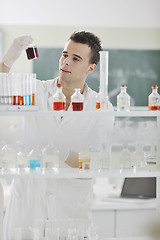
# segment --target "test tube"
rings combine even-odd
[[[108,108],[106,106],[108,102],[108,59],[109,55],[108,51],[100,51],[100,91],[101,95],[100,93],[101,101],[100,108],[104,109]]]
[[[36,89],[36,74],[34,73],[31,74],[31,80],[32,78],[31,82],[32,80],[32,94],[31,92],[32,100],[32,105],[35,105],[35,101]]]

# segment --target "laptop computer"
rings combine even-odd
[[[156,198],[156,178],[154,177],[141,177],[139,178],[125,178],[124,181],[122,188],[121,195],[122,198],[130,198],[145,199]]]

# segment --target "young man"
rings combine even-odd
[[[92,188],[93,184],[92,179],[37,179],[19,179],[15,180],[9,205],[6,212],[5,221],[5,240],[9,240],[13,237],[15,228],[22,227],[23,238],[31,239],[32,234],[28,226],[35,227],[38,220],[45,219],[63,221],[63,225],[69,219],[74,219],[75,223],[78,219],[80,231],[85,234],[84,225],[87,229],[91,219],[91,206],[93,189]],[[95,109],[94,103],[96,92],[90,89],[85,82],[88,75],[95,70],[100,58],[99,53],[102,50],[100,40],[93,33],[83,31],[73,33],[67,42],[65,46],[59,61],[59,75],[56,79],[45,81],[37,81],[36,105],[38,105],[40,110],[53,110],[53,102],[52,98],[57,89],[57,83],[61,83],[63,87],[63,92],[66,97],[66,110],[71,111],[71,98],[75,88],[80,88],[84,98],[85,110],[91,110]],[[94,138],[94,130],[96,127],[96,119],[89,117],[76,119],[72,116],[64,116],[62,118],[54,118],[44,120],[36,119],[33,129],[37,128],[36,136],[37,136],[36,142],[41,143],[41,138],[44,144],[49,139],[54,142],[60,151],[60,167],[65,167],[69,165],[71,167],[78,167],[78,153],[82,145],[91,145],[96,146],[96,138]],[[12,65],[19,55],[21,51],[27,47],[32,41],[31,37],[21,37],[15,40],[2,62],[1,67],[3,71],[9,71]],[[108,138],[110,138],[111,132],[110,124],[109,127]],[[44,124],[46,125],[45,132],[41,130],[44,129]],[[104,131],[104,126],[101,126],[103,130]],[[63,231],[62,235],[65,236]]]

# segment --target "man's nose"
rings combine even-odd
[[[71,62],[69,57],[67,57],[64,61],[64,62],[66,65],[70,65]]]

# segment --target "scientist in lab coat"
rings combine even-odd
[[[31,229],[37,227],[37,223],[40,219],[59,220],[75,219],[75,221],[79,220],[87,228],[91,221],[91,207],[93,188],[93,183],[92,179],[85,180],[81,179],[45,179],[33,179],[15,179],[12,186],[11,197],[6,211],[4,225],[5,240],[9,240],[13,239],[15,228],[22,228],[22,235],[24,239],[32,239],[32,234]],[[84,98],[84,110],[95,110],[95,98],[97,93],[90,89],[85,82],[88,75],[95,70],[100,58],[99,53],[102,50],[99,38],[90,32],[80,31],[82,32],[75,32],[71,35],[62,52],[59,62],[59,77],[46,81],[37,81],[36,103],[40,110],[53,110],[53,103],[52,96],[57,92],[57,84],[61,83],[63,88],[63,92],[66,97],[66,110],[71,111],[71,98],[75,88],[80,88]],[[36,140],[36,143],[44,146],[48,141],[54,143],[60,151],[60,167],[78,167],[78,153],[82,144],[89,144],[93,148],[97,148],[97,138],[102,139],[96,131],[98,124],[104,123],[101,118],[96,121],[94,117],[86,117],[84,120],[80,115],[78,120],[73,117],[68,116],[56,117],[47,117],[41,121],[35,118],[28,122],[27,130],[25,135],[24,144]],[[33,41],[30,36],[23,36],[14,40],[9,50],[2,60],[1,67],[1,72],[8,72],[23,50],[27,48]],[[107,127],[103,127],[102,131],[106,131],[105,138],[102,145],[106,144],[109,152],[111,147],[110,140],[112,134],[113,118],[108,118]],[[113,110],[111,103],[108,109]],[[47,126],[44,129],[44,121]],[[85,233],[86,229],[81,230]]]

